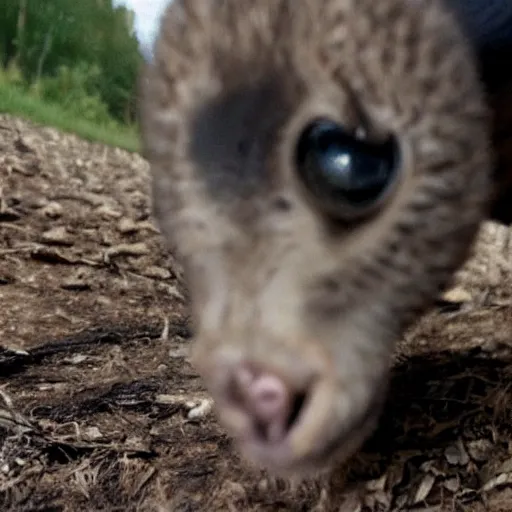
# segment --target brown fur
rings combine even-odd
[[[164,236],[180,255],[186,267],[196,331],[194,361],[214,397],[219,398],[219,384],[214,375],[218,358],[245,359],[272,370],[298,387],[306,378],[315,383],[315,392],[299,428],[293,432],[287,457],[270,454],[251,458],[276,470],[297,472],[324,468],[353,454],[375,426],[384,399],[393,346],[405,328],[427,308],[467,256],[480,222],[486,217],[490,190],[490,155],[487,111],[473,56],[454,19],[438,0],[177,0],[168,8],[155,49],[155,59],[144,77],[141,118],[145,152],[152,166],[154,211]],[[363,125],[374,139],[393,132],[400,142],[403,159],[399,183],[390,199],[367,222],[334,227],[319,213],[301,187],[293,165],[293,149],[301,129],[313,116],[326,115],[353,128]],[[218,400],[218,415],[231,434],[239,436],[240,420]]]

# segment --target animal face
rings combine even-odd
[[[471,51],[452,16],[440,1],[382,0],[183,0],[172,3],[163,20],[152,63],[144,74],[141,121],[145,152],[152,169],[154,213],[163,234],[182,259],[191,295],[196,335],[193,360],[215,400],[219,419],[250,460],[281,473],[301,473],[323,469],[352,455],[373,430],[384,402],[393,347],[405,328],[427,308],[466,257],[488,206],[490,169],[488,118]]]

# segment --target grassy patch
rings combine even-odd
[[[87,140],[103,143],[108,145],[122,148],[132,152],[139,152],[140,144],[136,127],[128,127],[113,123],[109,125],[100,125],[81,119],[75,114],[67,112],[59,105],[47,103],[15,86],[0,82],[0,113],[7,113],[28,119],[37,123],[54,127],[63,131],[73,133]]]

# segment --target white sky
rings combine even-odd
[[[136,33],[141,45],[142,52],[147,56],[151,51],[152,45],[159,25],[159,19],[164,9],[173,0],[114,0],[114,4],[125,5],[129,8],[135,11],[135,27]]]

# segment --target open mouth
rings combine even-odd
[[[333,460],[340,463],[352,455],[359,449],[371,432],[381,411],[382,393],[375,395],[368,406],[363,409],[351,410],[342,416],[336,406],[336,399],[342,392],[330,383],[319,381],[313,386],[309,386],[307,391],[296,392],[290,400],[285,417],[272,417],[271,421],[258,419],[253,415],[247,414],[247,409],[231,404],[223,404],[226,408],[220,406],[220,419],[236,440],[241,451],[251,462],[277,472],[288,473],[304,473],[326,469]],[[230,422],[229,417],[242,418],[242,421]],[[236,410],[235,416],[230,415],[226,409]]]

